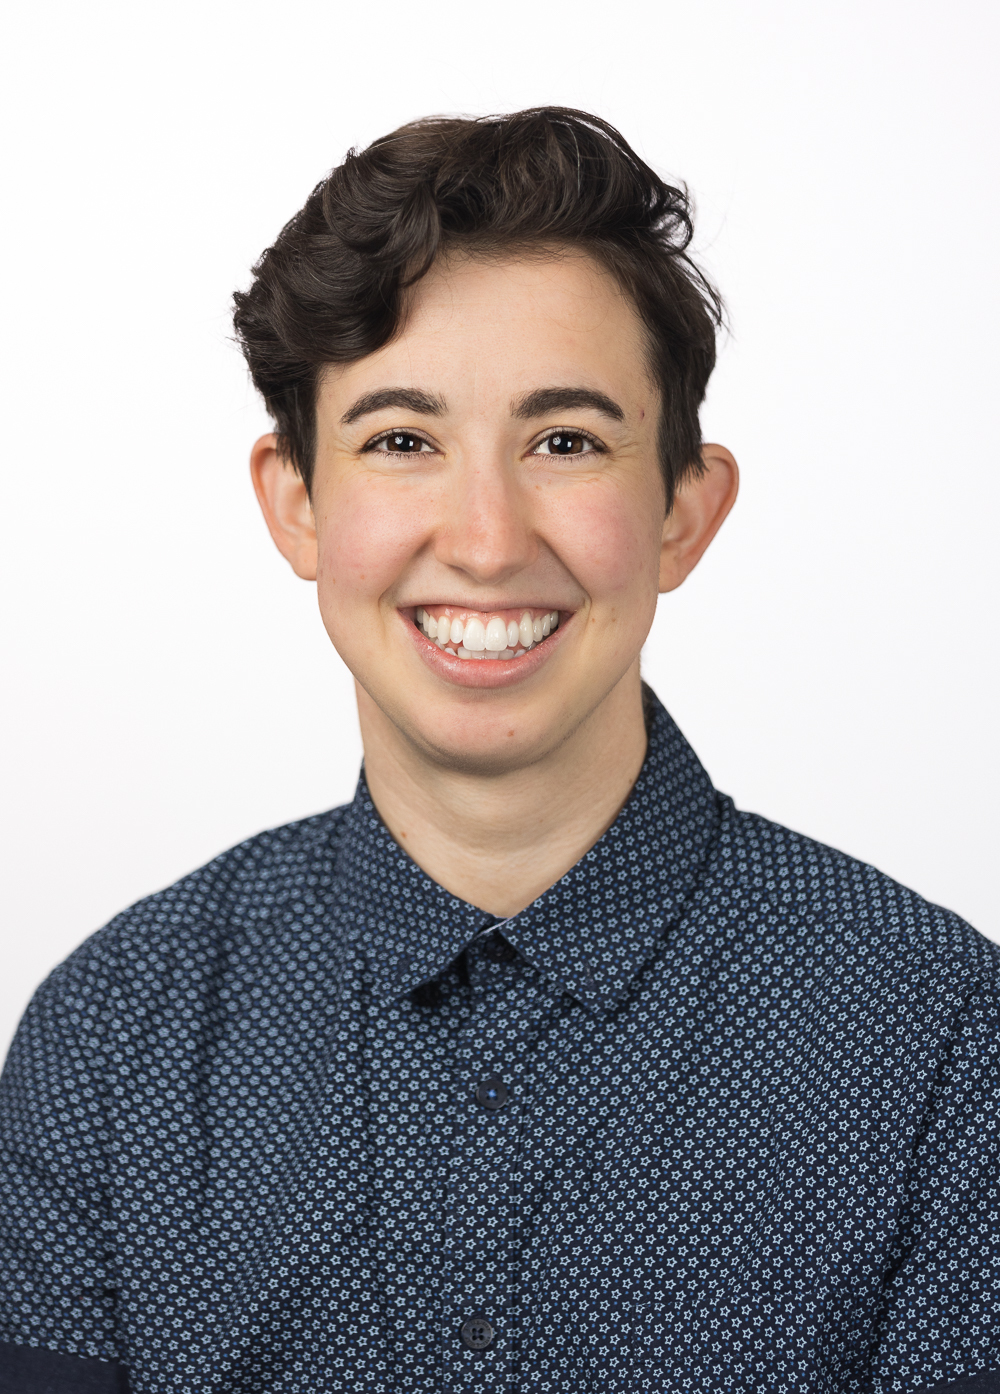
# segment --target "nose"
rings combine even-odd
[[[529,499],[503,460],[487,461],[481,459],[462,466],[450,473],[442,503],[441,521],[436,540],[435,553],[439,561],[462,572],[477,584],[497,586],[532,564],[538,554],[538,544],[531,525]]]

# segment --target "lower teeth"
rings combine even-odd
[[[508,648],[502,651],[482,651],[476,652],[470,651],[461,646],[456,649],[449,645],[443,647],[443,651],[464,660],[508,660],[514,657],[522,656],[529,651],[521,647],[515,650]],[[537,646],[532,644],[532,648]]]

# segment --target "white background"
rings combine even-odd
[[[699,205],[698,249],[728,299],[732,326],[704,415],[707,435],[731,445],[744,467],[743,497],[699,572],[662,606],[645,657],[646,672],[720,785],[741,803],[871,861],[1000,939],[997,842],[998,577],[997,350],[997,8],[993,3],[847,0],[823,4],[696,0],[398,4],[177,0],[166,4],[21,2],[11,6],[4,44],[3,310],[2,725],[4,745],[1,1045],[36,982],[77,943],[119,909],[259,830],[350,798],[361,756],[350,679],[321,631],[312,590],[287,573],[258,520],[246,472],[247,449],[266,424],[229,337],[228,296],[316,181],[346,152],[418,114],[508,110],[545,101],[586,107],[614,121],[650,163],[689,182]]]

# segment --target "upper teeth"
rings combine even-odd
[[[559,611],[554,611],[536,615],[524,610],[519,620],[505,620],[501,615],[492,615],[485,620],[473,614],[464,620],[445,614],[433,615],[421,606],[415,612],[415,621],[428,637],[460,658],[480,659],[487,658],[509,659],[528,650],[548,636],[559,624]]]

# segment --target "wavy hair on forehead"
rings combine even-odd
[[[407,292],[448,251],[506,255],[552,247],[581,249],[607,271],[631,299],[646,330],[650,372],[662,395],[659,446],[668,510],[679,482],[701,468],[699,411],[714,364],[723,306],[718,293],[688,254],[694,226],[688,191],[665,182],[635,154],[614,126],[586,112],[561,107],[538,107],[510,114],[476,118],[432,117],[412,122],[348,155],[316,188],[255,265],[249,289],[235,293],[234,327],[253,379],[275,423],[281,451],[310,487],[316,446],[316,392],[323,366],[355,362],[386,345],[400,328]]]

